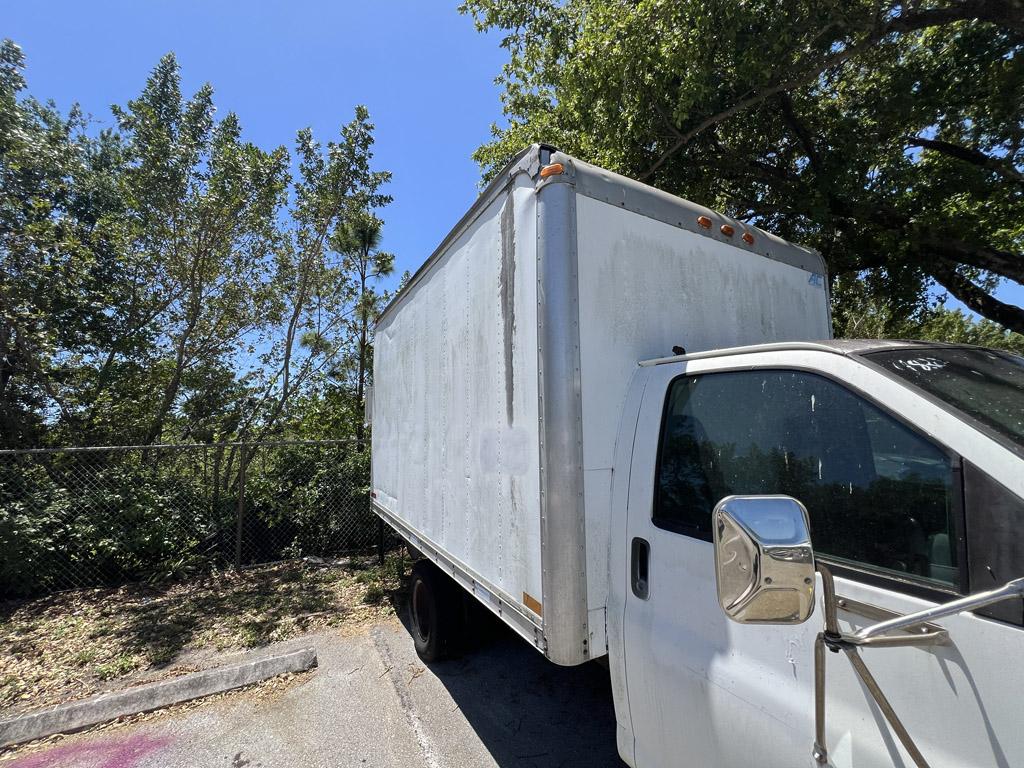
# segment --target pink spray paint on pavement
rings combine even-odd
[[[143,735],[135,735],[124,739],[112,738],[57,747],[13,761],[8,768],[135,768],[141,759],[162,749],[170,743],[170,738],[156,738]]]

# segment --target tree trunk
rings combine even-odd
[[[364,400],[366,368],[366,353],[368,330],[368,321],[363,308],[366,291],[366,279],[368,256],[368,250],[364,252],[361,265],[359,302],[360,312],[360,329],[357,382],[357,403],[360,409],[357,420],[356,434],[357,440],[356,452],[362,452],[365,447],[365,419],[362,412],[365,407]]]
[[[144,444],[148,445],[152,444],[160,437],[165,420],[173,405],[180,387],[185,361],[185,355],[189,339],[198,322],[200,309],[194,308],[187,324],[176,346],[174,370],[171,379],[165,388],[160,405],[145,437]]]

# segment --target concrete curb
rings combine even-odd
[[[54,734],[72,732],[129,715],[146,712],[256,683],[286,673],[305,671],[317,666],[316,649],[309,647],[288,653],[260,658],[237,664],[198,672],[121,691],[113,692],[0,721],[0,748],[33,740]]]

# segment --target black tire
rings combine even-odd
[[[420,560],[413,566],[410,584],[410,598],[409,602],[410,628],[417,654],[424,662],[432,663],[458,654],[462,631],[463,617],[461,589],[429,560]]]

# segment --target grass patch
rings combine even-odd
[[[99,654],[99,650],[94,647],[89,647],[77,652],[72,655],[72,663],[80,667],[85,667],[95,662]]]
[[[96,666],[95,673],[98,679],[103,680],[109,680],[124,676],[136,670],[140,666],[140,661],[137,657],[129,655],[122,655],[110,661]]]
[[[163,586],[133,585],[111,590],[80,590],[53,595],[37,600],[0,604],[0,711],[47,706],[96,693],[111,681],[139,672],[173,671],[175,660],[184,652],[208,648],[223,651],[256,647],[328,627],[352,629],[380,620],[392,613],[391,600],[400,588],[409,564],[405,557],[395,555],[379,566],[375,558],[354,559],[343,565],[313,565],[298,561],[235,572],[225,572]]]

